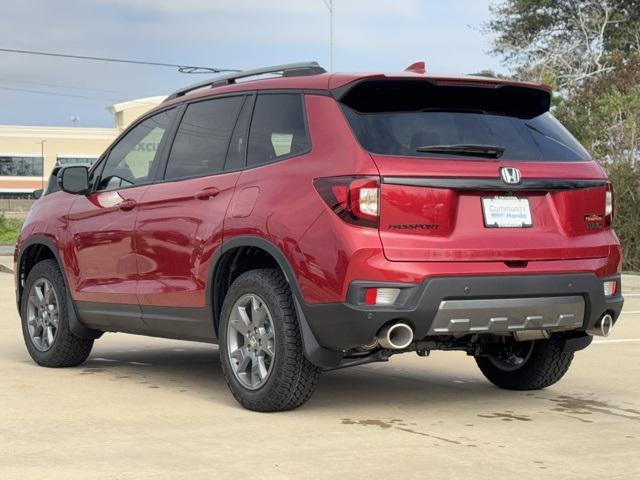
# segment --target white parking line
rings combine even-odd
[[[640,310],[632,310],[624,311],[623,309],[622,314],[640,314]]]
[[[640,297],[640,293],[623,293],[623,297]]]
[[[601,340],[595,340],[591,343],[596,344],[602,344],[619,343],[623,343],[640,342],[640,338],[635,338],[633,339],[621,339]]]

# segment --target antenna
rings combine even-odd
[[[426,65],[424,61],[420,61],[412,64],[408,66],[405,70],[411,72],[421,74],[425,74],[426,72]]]

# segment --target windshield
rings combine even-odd
[[[552,161],[590,161],[590,155],[564,127],[548,111],[533,118],[523,118],[475,110],[453,109],[424,109],[420,111],[399,111],[360,113],[347,106],[341,105],[354,132],[362,146],[372,153],[392,155],[439,158],[463,157],[470,158],[468,146],[480,146],[504,150],[500,157],[509,160]],[[491,158],[478,153],[477,158]]]

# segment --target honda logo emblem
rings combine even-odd
[[[520,172],[517,168],[511,167],[502,167],[500,170],[502,180],[508,184],[516,184],[520,183],[521,177]]]

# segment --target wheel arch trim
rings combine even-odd
[[[101,336],[102,332],[91,329],[83,324],[79,319],[76,309],[75,302],[73,301],[65,268],[57,246],[52,239],[44,235],[33,235],[24,241],[20,246],[17,256],[15,277],[16,281],[16,299],[18,311],[21,315],[22,284],[21,283],[22,279],[23,257],[28,249],[36,245],[42,245],[51,251],[59,267],[67,293],[67,310],[69,314],[69,326],[73,334],[84,339],[95,339]]]
[[[281,249],[268,239],[256,236],[244,235],[235,237],[223,242],[214,254],[208,274],[206,290],[206,300],[211,307],[214,326],[218,338],[217,326],[219,322],[216,314],[213,295],[217,272],[219,271],[220,261],[226,253],[236,248],[245,247],[253,247],[262,249],[274,258],[284,275],[291,289],[298,319],[303,342],[305,355],[308,360],[317,366],[325,368],[333,368],[338,365],[343,357],[343,353],[323,348],[318,342],[306,318],[305,313],[307,307],[298,284],[294,271],[288,259]]]

